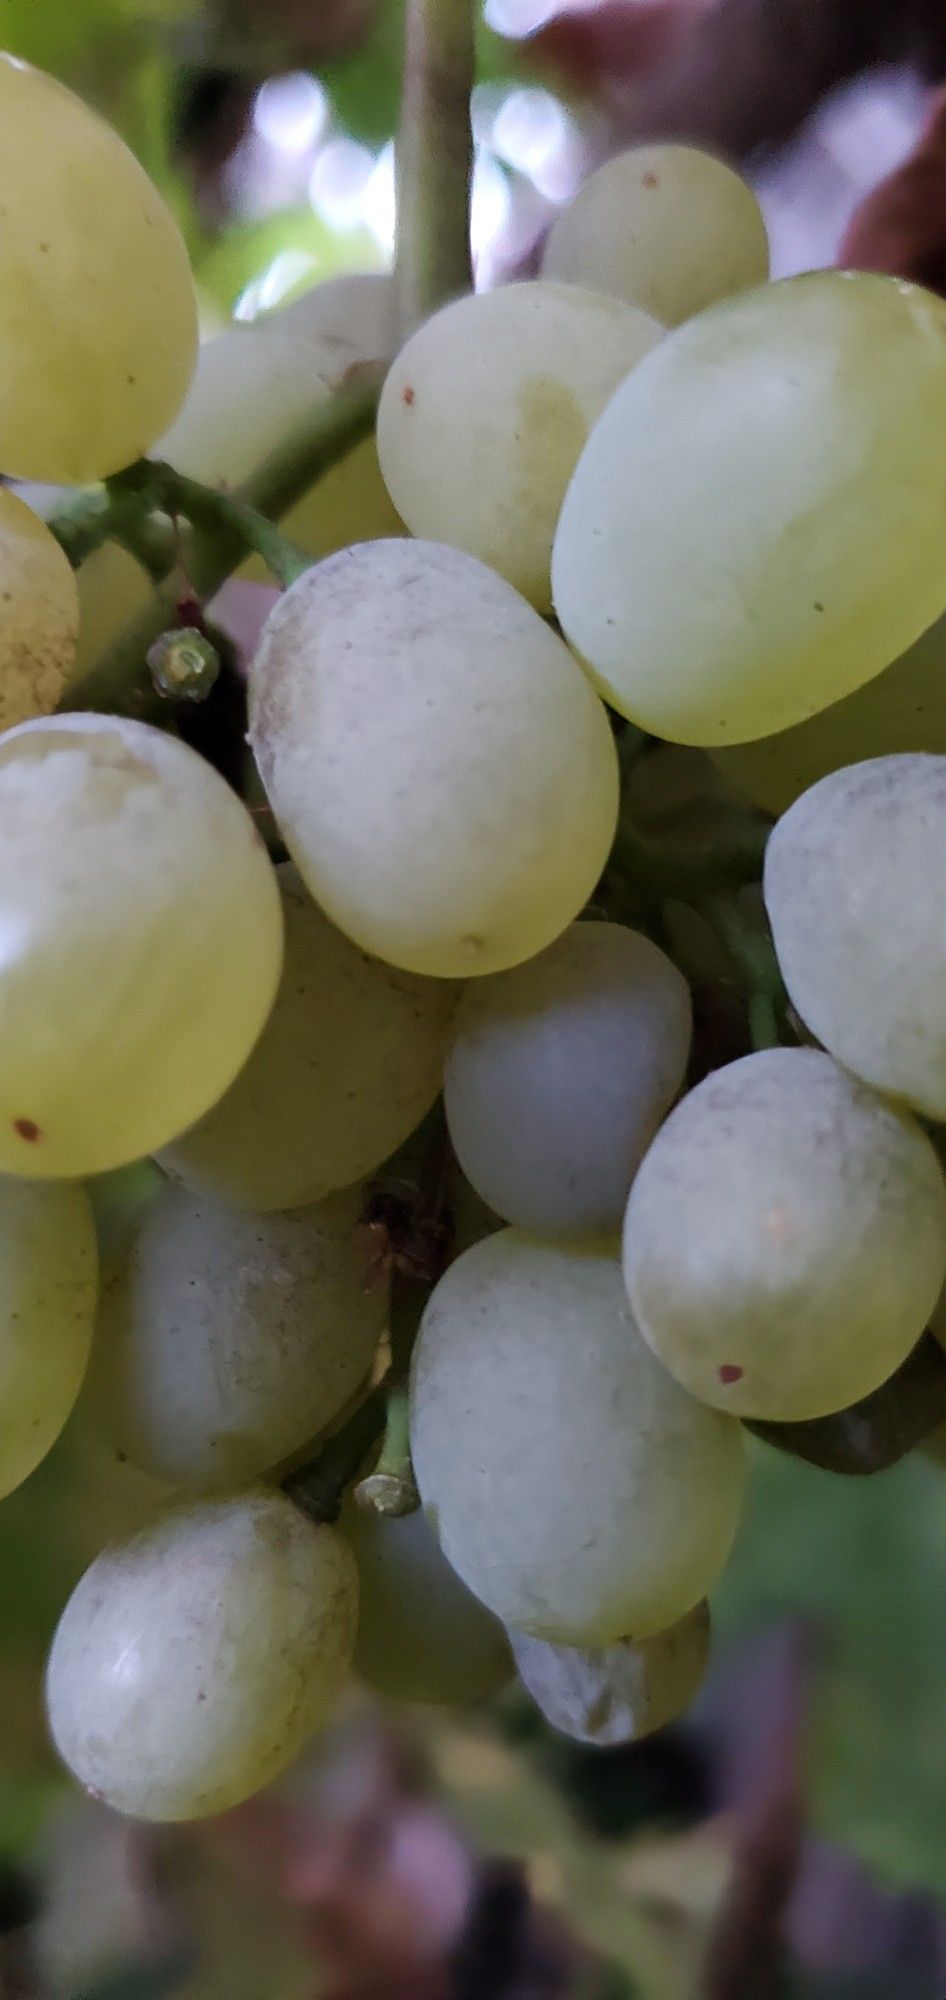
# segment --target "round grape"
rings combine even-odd
[[[705,1676],[710,1647],[710,1615],[705,1600],[669,1629],[637,1643],[626,1640],[589,1650],[557,1645],[522,1634],[509,1634],[518,1676],[551,1727],[572,1739],[598,1747],[614,1747],[641,1740],[680,1716],[691,1704]]]
[[[399,1518],[382,1518],[349,1502],[342,1514],[341,1529],[354,1552],[360,1577],[359,1621],[354,1660],[355,1669],[373,1690],[398,1701],[440,1704],[466,1704],[484,1699],[507,1683],[513,1673],[509,1645],[501,1625],[468,1590],[448,1564],[422,1511]]]

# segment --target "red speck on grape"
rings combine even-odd
[[[642,184],[645,188],[652,189],[658,185],[658,175],[652,171],[647,171],[642,176]]]
[[[724,1364],[719,1367],[718,1372],[720,1381],[727,1386],[735,1383],[742,1379],[744,1371],[742,1367],[732,1364]]]
[[[414,404],[415,398],[415,389],[410,385],[406,385],[402,391],[402,400],[404,404],[410,407]]]
[[[27,1143],[32,1144],[39,1142],[42,1136],[39,1126],[33,1121],[27,1118],[16,1118],[13,1122],[13,1128],[17,1136]]]

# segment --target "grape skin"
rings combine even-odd
[[[411,1389],[411,1446],[417,1485],[446,1557],[465,1583],[507,1626],[559,1643],[586,1647],[648,1637],[679,1619],[702,1598],[728,1556],[741,1506],[745,1463],[740,1426],[689,1398],[654,1359],[634,1325],[611,1244],[557,1245],[507,1230],[471,1248],[451,1266],[430,1297],[414,1352]]]
[[[247,1215],[168,1185],[148,1209],[103,1299],[90,1380],[100,1425],[124,1456],[143,1469],[175,1485],[206,1491],[249,1482],[296,1452],[336,1418],[369,1370],[387,1320],[386,1286],[368,1287],[358,1234],[362,1193],[356,1189],[288,1214]]]
[[[278,982],[282,945],[280,904],[272,869],[249,815],[215,772],[189,749],[162,732],[116,716],[75,715],[28,722],[0,738],[0,928],[5,948],[0,973],[0,1169],[34,1178],[83,1176],[127,1163],[164,1144],[203,1112],[229,1084],[261,1030]]]
[[[282,597],[268,619],[250,676],[250,737],[267,793],[299,872],[330,918],[362,948],[405,970],[453,978],[495,971],[533,955],[568,925],[591,892],[608,855],[616,822],[618,782],[616,753],[606,714],[565,647],[511,587],[463,552],[423,541],[382,541],[351,548],[308,571]]]
[[[712,752],[714,764],[730,784],[775,817],[783,813],[806,790],[833,771],[871,757],[896,753],[940,751],[946,732],[946,620],[944,616],[872,681],[805,721],[775,735]]]
[[[200,1122],[161,1154],[161,1164],[188,1186],[244,1209],[288,1208],[310,1203],[375,1171],[408,1136],[438,1097],[456,992],[450,983],[414,978],[363,954],[317,909],[291,863],[277,869],[285,922],[285,952],[282,977],[273,1010],[252,1055],[227,1093]]]
[[[865,1080],[937,1120],[946,1118],[946,755],[897,755],[864,761],[828,776],[801,797],[775,827],[767,845],[763,891],[786,989],[802,1018],[836,1058]]]
[[[0,55],[0,177],[5,205],[0,277],[0,465],[8,476],[74,484],[116,473],[149,449],[183,402],[198,346],[196,298],[183,240],[173,218],[130,150],[95,113],[54,79],[7,55]]]
[[[0,730],[54,710],[73,667],[79,620],[79,599],[74,573],[57,541],[26,503],[8,490],[0,491]]]
[[[315,1526],[282,1494],[259,1489],[235,1497],[173,1506],[127,1542],[104,1551],[80,1580],[61,1617],[49,1657],[46,1688],[50,1727],[58,1752],[80,1782],[116,1810],[148,1820],[181,1821],[221,1812],[241,1802],[286,1769],[325,1720],[349,1670],[357,1611],[357,1572],[343,1539],[327,1527]]]
[[[640,1642],[620,1641],[608,1647],[586,1650],[555,1645],[523,1634],[509,1634],[518,1676],[551,1727],[574,1740],[599,1747],[613,1747],[639,1741],[677,1718],[690,1706],[703,1680],[709,1658],[710,1618],[705,1600],[672,1627]]]
[[[469,1704],[498,1691],[512,1676],[509,1646],[503,1628],[467,1589],[443,1557],[432,1528],[421,1510],[396,1520],[381,1517],[350,1502],[343,1511],[340,1528],[353,1551],[360,1576],[360,1609],[354,1668],[374,1691],[397,1701],[433,1704]]]
[[[658,1134],[632,1186],[624,1230],[624,1270],[634,1315],[658,1358],[684,1386],[706,1403],[751,1418],[790,1422],[829,1415],[873,1392],[901,1365],[924,1329],[946,1273],[946,1185],[933,1148],[920,1129],[839,1068],[829,1055],[812,1049],[770,1049],[742,1058],[710,1076],[680,1102]]]
[[[155,447],[154,456],[171,464],[180,473],[211,485],[234,487],[242,485],[263,460],[296,435],[321,405],[327,404],[347,370],[362,359],[357,347],[343,344],[319,345],[264,323],[261,329],[230,327],[208,339],[200,348],[189,393],[172,426]]]
[[[695,148],[666,142],[630,149],[606,162],[584,182],[575,198],[554,221],[543,252],[542,271],[545,277],[595,287],[633,302],[672,327],[725,296],[766,280],[770,266],[765,223],[752,189],[723,162]]]
[[[63,1182],[51,1186],[0,1177],[0,1497],[5,1497],[27,1478],[51,1448],[70,1415],[82,1385],[91,1346],[97,1291],[97,1251],[91,1208],[83,1188]]]
[[[946,503],[940,442],[946,430],[946,308],[918,287],[873,274],[821,272],[773,284],[728,300],[667,336],[618,390],[589,437],[565,498],[553,553],[553,599],[565,634],[613,705],[644,728],[672,741],[711,746],[771,735],[834,703],[879,673],[942,613],[946,604]]]
[[[523,966],[469,986],[461,1001],[445,1073],[445,1109],[454,1150],[467,1177],[492,1209],[520,1228],[553,1234],[618,1232],[632,1178],[651,1139],[683,1081],[693,1025],[689,991],[679,970],[646,936],[614,923],[585,922],[573,925],[543,953]]]
[[[553,535],[565,490],[589,431],[614,390],[665,331],[656,320],[623,302],[576,286],[535,281],[459,298],[428,319],[401,349],[387,377],[378,410],[377,441],[381,469],[394,504],[412,532],[466,549],[514,585],[543,613],[551,609],[550,567]]]
[[[272,330],[318,346],[321,350],[343,353],[352,347],[364,363],[389,361],[397,346],[396,301],[394,280],[388,273],[355,271],[322,281],[284,304],[278,305],[254,322],[259,331]]]

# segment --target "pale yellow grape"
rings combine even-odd
[[[381,474],[374,434],[365,438],[323,476],[279,522],[284,534],[314,559],[321,559],[355,543],[404,536],[404,525],[391,500]],[[260,557],[251,557],[238,573],[253,580],[266,581],[270,575]]]
[[[246,1483],[292,1455],[335,1419],[369,1370],[387,1321],[387,1286],[366,1282],[366,1258],[360,1238],[361,1190],[351,1190],[292,1213],[244,1214],[169,1184],[147,1209],[103,1298],[89,1385],[100,1429],[131,1462],[175,1485],[208,1490]]]
[[[359,1621],[354,1660],[355,1669],[376,1692],[406,1702],[462,1704],[478,1701],[500,1689],[513,1675],[509,1646],[503,1627],[476,1599],[450,1567],[422,1510],[399,1519],[379,1517],[349,1501],[342,1514],[341,1528],[355,1555],[360,1578]]]
[[[80,1782],[117,1811],[154,1821],[183,1821],[225,1811],[267,1784],[293,1761],[329,1714],[349,1669],[357,1611],[357,1573],[345,1541],[330,1528],[313,1525],[283,1494],[258,1488],[238,1496],[174,1506],[128,1541],[105,1550],[83,1576],[63,1612],[50,1653],[46,1686],[50,1727],[58,1752]]]
[[[58,542],[27,504],[12,493],[0,487],[0,730],[54,710],[73,668],[79,619],[79,603],[75,575]]]
[[[197,348],[196,300],[183,239],[173,218],[136,159],[113,130],[59,82],[9,55],[0,55],[0,185],[3,189],[3,229],[0,244],[0,472],[21,478],[77,484],[116,472],[144,453],[170,422],[185,396]]]
[[[598,1747],[613,1747],[641,1740],[680,1716],[691,1704],[704,1678],[709,1656],[710,1616],[705,1600],[670,1628],[640,1642],[622,1640],[608,1646],[587,1650],[554,1644],[514,1632],[509,1635],[518,1676],[551,1727],[575,1740]]]
[[[590,429],[615,389],[662,336],[664,327],[636,307],[594,291],[539,280],[454,300],[425,322],[402,347],[386,379],[379,406],[377,432],[379,462],[392,499],[411,531],[462,547],[505,577],[544,613],[551,608],[550,566],[553,536],[564,493]]]
[[[34,1177],[80,1177],[130,1162],[168,1141],[220,1097],[251,1050],[275,996],[281,964],[282,922],[277,885],[264,848],[245,809],[209,765],[169,735],[122,717],[83,714],[28,722],[0,738],[0,1169]]]
[[[144,609],[154,587],[143,565],[117,542],[107,541],[84,558],[73,578],[73,592],[78,591],[78,632],[73,645],[66,687],[55,705],[76,706],[82,682],[127,625]],[[45,522],[70,496],[67,488],[30,482],[18,486],[18,496]]]
[[[712,753],[717,768],[736,788],[774,816],[783,812],[806,790],[823,777],[845,765],[894,752],[942,751],[946,743],[946,621],[943,617],[872,681],[809,719],[775,735]]]
[[[91,1207],[83,1188],[65,1183],[45,1185],[0,1177],[0,1497],[9,1493],[35,1469],[58,1437],[78,1396],[89,1358],[97,1292],[97,1251]]]
[[[347,369],[361,358],[354,347],[318,346],[264,323],[258,328],[229,328],[213,336],[201,346],[188,395],[173,425],[155,445],[154,456],[172,464],[179,472],[207,484],[234,487],[241,485],[262,461],[301,430],[323,404],[327,404]]]
[[[553,554],[553,596],[566,637],[588,664],[608,700],[643,728],[674,741],[715,746],[770,735],[813,714],[870,680],[919,637],[946,606],[946,487],[941,442],[946,430],[946,305],[932,295],[893,278],[833,271],[785,280],[722,303],[666,337],[618,390],[591,434],[565,497]]]
[[[282,597],[268,619],[250,675],[250,738],[273,811],[301,875],[330,918],[365,950],[408,970],[451,978],[494,971],[526,959],[563,930],[591,893],[611,847],[617,810],[617,759],[605,711],[563,643],[508,584],[464,552],[424,541],[392,540],[356,546],[307,571]]]
[[[297,297],[261,316],[255,323],[262,331],[271,329],[318,346],[319,350],[336,350],[343,358],[352,347],[363,361],[389,361],[397,346],[396,307],[394,281],[388,273],[344,273],[319,283]]]
[[[588,1647],[650,1636],[681,1618],[702,1598],[726,1560],[739,1517],[745,1473],[740,1425],[689,1397],[653,1357],[631,1317],[615,1250],[610,1243],[559,1244],[507,1230],[476,1245],[452,1264],[431,1295],[414,1353],[411,1390],[411,1447],[418,1487],[446,1557],[471,1590],[507,1625],[554,1642]]]
[[[285,953],[282,977],[274,1008],[253,1053],[228,1092],[201,1121],[161,1154],[162,1165],[187,1185],[242,1208],[288,1208],[318,1200],[331,1190],[346,1187],[377,1169],[414,1129],[438,1096],[457,993],[448,982],[421,979],[366,956],[326,918],[312,900],[291,863],[277,870],[285,923]]]
[[[794,1422],[834,1413],[876,1390],[904,1362],[927,1323],[946,1274],[946,1184],[932,1145],[917,1125],[858,1082],[819,1049],[781,1048],[748,1055],[709,1076],[674,1109],[656,1137],[632,1185],[624,1228],[624,1270],[634,1315],[656,1355],[682,1385],[704,1402],[749,1418]]]
[[[693,147],[666,143],[637,147],[612,158],[590,176],[552,225],[542,256],[543,276],[594,287],[636,304],[672,327],[718,300],[768,278],[769,254],[765,223],[753,190],[722,161]]]
[[[831,773],[799,798],[773,829],[765,851],[764,894],[781,971],[794,1006],[815,1036],[857,1076],[935,1119],[946,1120],[946,755],[905,754],[871,759]]]

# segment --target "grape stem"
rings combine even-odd
[[[774,947],[765,922],[754,918],[737,897],[708,897],[700,906],[703,914],[727,950],[744,981],[751,1043],[755,1051],[779,1046],[784,1039],[783,1028],[789,1005]]]
[[[344,1494],[373,1448],[384,1433],[387,1413],[389,1380],[388,1375],[374,1386],[337,1432],[330,1436],[313,1459],[289,1475],[283,1482],[284,1491],[316,1523],[331,1524],[338,1520]]]
[[[403,338],[444,302],[472,288],[469,215],[473,159],[471,100],[475,68],[475,0],[407,0],[401,114],[396,147],[396,284],[399,327]]]
[[[197,529],[213,532],[220,530],[241,536],[245,549],[259,554],[280,586],[287,587],[311,565],[311,557],[286,538],[272,522],[240,496],[209,488],[161,461],[140,460],[111,485],[139,495],[149,511],[159,510],[175,518],[183,516]]]
[[[417,1510],[420,1503],[414,1479],[410,1453],[408,1391],[404,1382],[392,1382],[387,1398],[384,1437],[381,1452],[374,1470],[355,1487],[355,1501],[363,1510],[398,1519]]]

